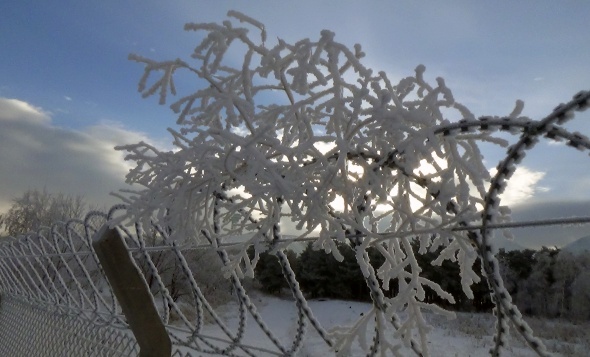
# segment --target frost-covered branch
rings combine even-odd
[[[239,22],[187,24],[184,29],[205,34],[189,59],[159,62],[132,54],[129,58],[145,66],[138,90],[146,97],[158,94],[160,105],[178,95],[169,106],[178,116],[178,129],[170,129],[175,150],[164,153],[145,143],[119,147],[138,165],[127,175],[127,181],[142,188],[122,194],[129,209],[121,218],[171,227],[171,240],[220,245],[238,237],[244,237],[240,251],[223,259],[227,276],[239,278],[252,273],[260,252],[270,249],[282,254],[277,238],[279,224],[291,221],[299,238],[316,237],[314,247],[342,260],[333,238],[352,245],[376,306],[372,316],[376,330],[373,343],[366,346],[372,355],[405,343],[419,353],[429,354],[426,338],[428,328],[422,316],[423,309],[446,314],[440,307],[425,303],[426,287],[453,304],[454,298],[437,283],[422,276],[416,255],[443,248],[433,265],[448,260],[458,263],[464,294],[472,296],[470,286],[481,279],[473,267],[479,255],[484,264],[484,270],[497,302],[499,326],[504,326],[503,315],[521,316],[505,295],[495,261],[490,252],[488,224],[509,222],[509,209],[500,206],[497,196],[527,147],[531,147],[539,135],[565,140],[582,149],[590,148],[588,138],[567,132],[558,126],[571,110],[587,107],[588,92],[582,92],[575,100],[539,123],[520,115],[524,103],[519,101],[508,117],[476,117],[454,98],[442,77],[429,84],[423,64],[418,66],[413,75],[395,82],[382,72],[375,73],[361,62],[364,55],[359,44],[352,49],[335,40],[335,34],[324,29],[317,40],[304,39],[292,44],[280,39],[270,45],[263,24],[234,10],[227,15]],[[483,162],[479,142],[508,146],[506,140],[497,134],[497,130],[523,134],[492,180]],[[368,315],[351,327],[349,335],[336,333],[336,346],[346,349],[354,338],[366,339]],[[283,258],[283,270],[300,305],[299,314],[311,320],[313,326],[322,331],[308,310]],[[181,72],[195,82],[195,90],[178,94],[173,79]],[[376,272],[370,265],[366,249],[373,245],[385,260]],[[540,355],[543,350],[517,317],[510,318]],[[388,299],[383,293],[395,284],[399,293]],[[448,229],[482,225],[481,231]],[[448,111],[453,111],[464,120],[451,122]],[[250,245],[256,247],[253,259],[245,252]],[[412,250],[412,239],[420,240],[419,251]],[[497,340],[502,341],[503,329],[499,329]],[[392,327],[400,341],[392,340]],[[408,317],[398,322],[399,312]],[[410,340],[418,332],[419,342]]]

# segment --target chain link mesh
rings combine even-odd
[[[52,356],[134,356],[139,353],[139,348],[131,332],[126,329],[120,329],[107,325],[100,325],[79,315],[73,314],[66,314],[56,309],[48,309],[44,307],[40,307],[16,297],[2,296],[0,304],[0,355],[13,357]]]

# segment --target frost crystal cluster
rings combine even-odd
[[[358,44],[352,49],[336,41],[334,33],[324,30],[316,41],[305,39],[291,44],[280,39],[270,45],[263,24],[232,10],[224,23],[186,24],[185,30],[204,34],[189,60],[156,61],[133,54],[129,58],[146,66],[138,87],[144,98],[157,94],[161,105],[171,101],[170,107],[177,115],[177,129],[170,129],[175,149],[165,153],[143,142],[118,148],[127,152],[127,158],[138,163],[126,179],[142,189],[121,194],[128,206],[125,218],[168,227],[171,237],[178,242],[209,245],[221,251],[225,244],[233,243],[232,249],[224,251],[226,276],[251,277],[260,252],[268,250],[278,255],[301,312],[335,351],[346,356],[353,341],[361,342],[369,354],[389,355],[404,346],[421,355],[428,355],[427,333],[429,329],[422,312],[426,310],[452,315],[439,307],[425,302],[425,289],[430,289],[453,304],[454,298],[436,282],[423,278],[415,255],[444,248],[432,265],[448,260],[458,263],[464,293],[472,298],[471,285],[485,275],[492,289],[498,322],[494,354],[499,354],[510,321],[540,355],[545,353],[542,344],[534,338],[505,291],[489,243],[492,232],[485,225],[509,221],[509,210],[499,205],[498,197],[525,150],[535,144],[532,139],[513,150],[493,180],[483,164],[478,142],[508,145],[495,132],[501,130],[538,135],[553,129],[554,136],[564,136],[549,120],[533,133],[531,120],[520,116],[521,102],[509,116],[477,118],[454,98],[442,77],[430,84],[424,77],[425,66],[417,66],[414,75],[395,82],[383,72],[375,72],[362,64],[363,52]],[[315,248],[342,259],[335,241],[345,242],[355,250],[358,264],[370,289],[374,307],[353,325],[325,332],[310,312],[282,250],[294,241],[281,236],[280,225],[294,227],[289,233],[299,239],[313,240]],[[370,265],[367,247],[375,247],[386,260],[377,270]],[[472,269],[479,255],[484,263],[483,273]],[[398,292],[393,298],[384,293],[395,285]],[[249,246],[255,246],[254,258],[246,253]],[[561,110],[563,121],[572,106]],[[587,92],[581,93],[579,102],[587,101]],[[419,240],[419,249],[412,249],[412,241]],[[448,118],[463,118],[455,123]]]

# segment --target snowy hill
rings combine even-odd
[[[562,250],[570,252],[573,254],[579,254],[585,252],[590,252],[590,236],[587,236],[580,238],[575,241],[568,244],[562,248]]]

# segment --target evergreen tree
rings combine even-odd
[[[590,320],[590,271],[581,271],[572,284],[571,305],[570,316],[574,319],[580,321],[586,321]]]
[[[530,306],[524,304],[523,300],[526,301],[528,292],[525,286],[525,282],[529,277],[536,262],[535,256],[536,251],[530,249],[509,251],[508,252],[501,248],[498,254],[498,259],[501,266],[501,270],[505,285],[515,304],[521,308],[526,309],[530,312]]]
[[[266,293],[278,295],[283,288],[288,288],[288,283],[284,276],[282,267],[277,256],[268,252],[262,252],[260,255],[259,260],[255,268],[255,278],[260,284],[261,289]],[[295,253],[291,250],[287,250],[285,253],[292,268],[296,269],[297,263],[297,258]],[[248,253],[253,256],[253,248]]]
[[[560,251],[556,256],[555,261],[552,268],[555,281],[553,284],[552,291],[555,295],[554,299],[556,306],[554,306],[558,317],[567,317],[571,309],[572,291],[572,286],[577,277],[580,276],[580,267],[575,256],[571,253],[566,251]]]
[[[534,254],[535,262],[532,268],[531,273],[527,280],[521,285],[524,289],[519,291],[518,297],[525,308],[525,312],[538,316],[551,317],[555,317],[557,314],[555,295],[553,291],[554,287],[553,285],[556,281],[553,269],[557,255],[560,251],[544,247]]]

